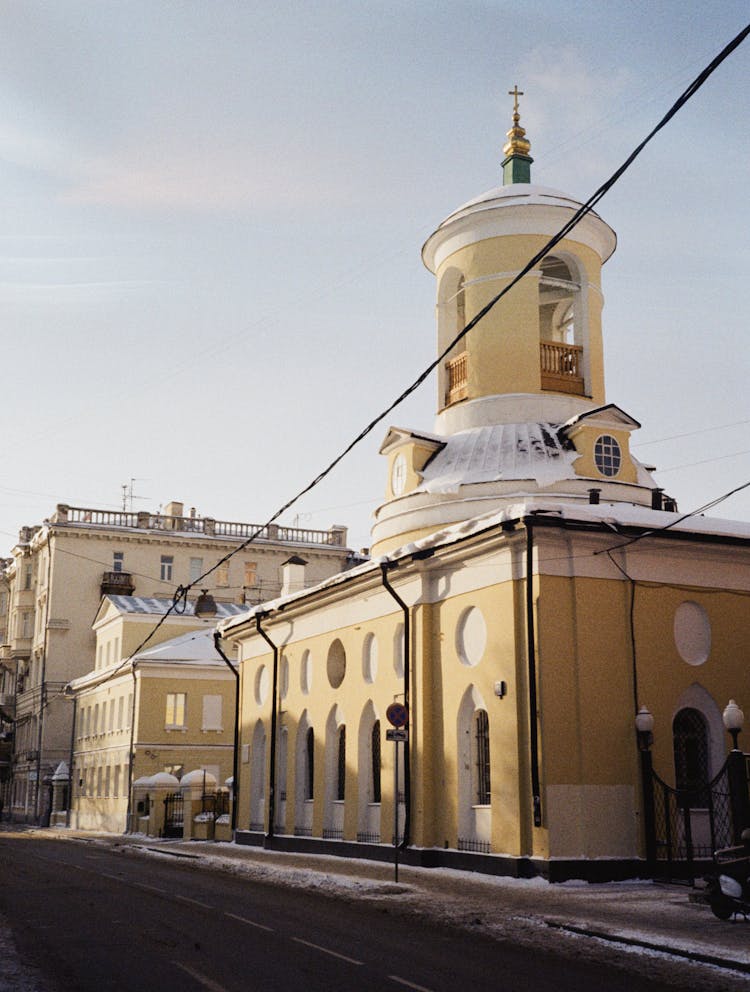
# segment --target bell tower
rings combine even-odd
[[[433,432],[391,427],[379,451],[389,459],[385,501],[376,512],[372,532],[372,553],[384,553],[453,524],[540,497],[557,501],[626,502],[649,506],[656,487],[649,470],[630,455],[629,440],[639,423],[605,398],[602,320],[601,269],[616,247],[616,234],[595,212],[590,212],[451,349],[454,339],[526,266],[578,211],[582,204],[563,192],[531,183],[531,144],[520,121],[519,98],[524,95],[516,86],[510,93],[514,100],[512,121],[503,150],[503,183],[456,209],[437,228],[421,249],[424,263],[437,279],[437,354],[448,354],[438,369],[436,418]]]
[[[457,346],[438,374],[438,430],[449,432],[489,423],[526,416],[561,422],[577,412],[605,403],[601,322],[602,305],[601,268],[616,248],[615,232],[594,212],[585,217],[539,266],[514,287]],[[465,204],[444,220],[423,246],[423,261],[437,279],[438,350],[443,351],[468,320],[505,287],[581,205],[564,193],[531,183],[530,143],[521,124],[517,98],[523,94],[515,87],[513,120],[502,162],[504,184]]]

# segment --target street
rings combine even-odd
[[[547,949],[533,950],[400,914],[392,901],[345,902],[315,893],[276,887],[228,874],[193,868],[189,858],[126,855],[116,849],[18,832],[0,834],[0,912],[10,922],[20,957],[45,975],[49,992],[197,989],[224,992],[255,990],[419,990],[437,992],[497,990],[594,990],[652,992],[671,987],[581,954],[564,957]]]

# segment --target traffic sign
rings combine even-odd
[[[408,739],[408,730],[399,728],[397,729],[386,729],[386,740],[396,742],[406,742]]]
[[[400,728],[405,727],[408,721],[408,710],[405,704],[394,702],[388,706],[386,713],[386,717],[393,727]]]

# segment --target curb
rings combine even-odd
[[[750,963],[738,961],[706,953],[687,950],[663,944],[659,944],[638,938],[615,934],[606,931],[570,924],[566,924],[545,918],[545,923],[548,927],[561,931],[594,938],[612,943],[641,948],[664,954],[668,954],[698,963],[713,965],[726,970],[732,970],[745,974],[750,974]]]

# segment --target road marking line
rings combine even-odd
[[[395,975],[389,975],[388,978],[393,981],[405,986],[418,992],[434,992],[432,990],[420,985],[414,983]]]
[[[256,922],[235,914],[227,912],[225,912],[225,916],[259,929],[270,932],[275,932],[273,928]]]
[[[205,975],[178,961],[172,961],[171,963],[185,972],[195,979],[200,984],[212,992],[227,992],[226,988]]]
[[[167,890],[136,881],[131,883],[134,887],[153,892],[163,895],[167,895],[169,894]]]
[[[215,909],[212,905],[175,893],[171,896],[177,901],[185,903],[209,910]]]
[[[332,950],[310,942],[300,938],[294,937],[292,939],[297,942],[337,958],[359,966],[363,965],[363,962],[352,958]]]

